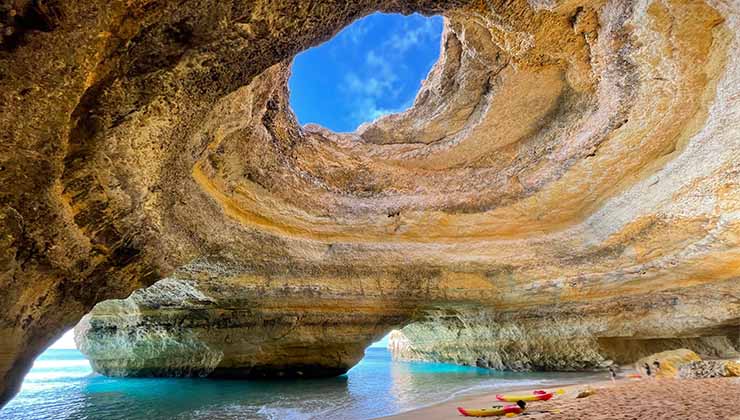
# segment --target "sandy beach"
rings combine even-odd
[[[681,419],[714,420],[740,420],[740,378],[713,378],[692,380],[662,379],[619,379],[614,383],[607,381],[561,387],[566,392],[550,401],[530,403],[526,413],[517,417],[554,420],[605,420],[610,419],[639,420],[677,420]],[[471,396],[400,414],[387,418],[410,420],[437,420],[463,418],[457,411],[456,407],[482,408],[500,404],[495,398],[495,394]],[[576,398],[579,392],[589,386],[597,392],[585,398]]]

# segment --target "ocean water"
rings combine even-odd
[[[86,359],[76,350],[48,350],[37,359],[23,384],[21,392],[0,412],[0,420],[34,419],[146,420],[173,419],[367,419],[389,415],[437,403],[466,394],[518,387],[545,387],[566,382],[579,382],[585,379],[583,374],[549,373],[503,373],[477,368],[435,363],[407,362],[394,362],[386,348],[369,348],[364,359],[345,375],[336,378],[274,381],[247,381],[198,379],[110,378],[93,373]]]

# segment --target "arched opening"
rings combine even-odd
[[[322,419],[372,418],[386,416],[437,403],[450,398],[522,387],[546,387],[561,383],[593,380],[597,376],[572,373],[535,372],[531,373],[497,371],[473,366],[410,360],[394,360],[388,349],[387,336],[369,347],[362,360],[345,374],[335,377],[294,380],[226,380],[186,377],[139,377],[125,378],[104,376],[94,373],[87,360],[73,345],[71,330],[40,356],[27,376],[20,394],[2,410],[3,419],[16,420],[28,418],[28,413],[33,413],[33,419],[82,418],[106,418],[112,415],[134,418],[144,414],[151,419],[192,418],[227,419],[237,415],[241,418],[298,419],[320,415]]]
[[[371,341],[407,317],[408,308],[400,307],[381,317],[374,316],[372,307],[383,307],[383,300],[358,300],[358,313],[335,319],[318,331],[325,336],[345,333],[357,317],[357,343],[341,343],[311,350],[316,353],[346,352],[335,369],[340,378],[306,379],[294,384],[285,381],[250,383],[198,381],[197,376],[239,377],[246,372],[238,369],[220,370],[219,364],[230,349],[217,348],[197,336],[211,325],[239,328],[237,318],[248,307],[219,309],[224,296],[215,297],[194,279],[166,279],[135,293],[127,299],[101,302],[76,328],[82,337],[81,349],[90,357],[95,371],[109,376],[93,374],[87,361],[75,347],[71,330],[38,358],[17,398],[4,409],[10,419],[34,411],[38,418],[55,417],[61,407],[72,416],[99,416],[116,408],[126,410],[142,409],[155,416],[168,417],[196,411],[215,419],[224,407],[204,408],[201,396],[220,394],[220,404],[239,404],[245,417],[273,414],[281,417],[321,410],[330,418],[380,416],[434,402],[449,392],[460,392],[496,375],[476,367],[445,366],[431,367],[422,363],[393,361],[387,349],[387,337],[364,350]],[[403,15],[377,13],[356,21],[327,42],[296,56],[290,86],[292,107],[301,123],[317,123],[338,132],[349,131],[390,113],[402,112],[411,106],[423,81],[439,56],[443,19],[439,16]],[[259,320],[241,319],[270,330],[256,332],[279,339],[291,334],[295,317],[310,316],[303,313],[271,315],[276,307],[265,306]],[[304,366],[284,368],[285,376],[328,376],[332,366],[321,366],[316,375],[310,371],[317,358],[309,354]],[[230,344],[239,340],[236,336],[255,332],[235,331],[216,338]],[[448,375],[437,384],[423,379],[432,372]],[[216,310],[229,314],[210,319],[207,313],[215,301]],[[181,316],[156,316],[157,311],[186,313]],[[365,352],[365,357],[357,363],[357,352]],[[280,399],[271,398],[270,393],[281,393]],[[282,347],[297,346],[296,342],[287,342]],[[243,285],[231,284],[226,285],[234,290]],[[209,286],[218,287],[218,277]],[[170,365],[157,363],[178,360]],[[181,375],[190,379],[170,379]],[[279,344],[272,351],[282,351]]]
[[[417,14],[407,15],[376,13],[356,21],[327,42],[302,52],[294,58],[289,82],[291,106],[301,124],[317,124],[336,132],[351,132],[361,125],[388,114],[404,111],[411,106],[423,81],[439,57],[443,20],[441,16],[428,17]]]
[[[83,2],[6,2],[0,14],[13,43],[0,45],[0,101],[10,113],[0,113],[3,152],[0,159],[0,231],[0,381],[0,404],[11,398],[32,361],[54,337],[102,300],[81,328],[96,368],[109,374],[327,377],[344,372],[359,361],[368,344],[390,330],[438,311],[440,319],[417,327],[419,343],[433,330],[472,341],[465,364],[516,367],[535,348],[534,368],[583,361],[580,352],[606,346],[622,357],[668,345],[735,351],[738,341],[737,143],[733,115],[738,97],[735,10],[703,2],[491,2],[442,0],[417,2],[299,2],[295,9],[275,1],[221,2],[120,2],[106,9]],[[411,109],[344,134],[295,124],[288,97],[289,59],[377,8],[397,12],[443,13],[448,19],[440,59]],[[239,395],[279,394],[287,387],[304,387],[301,401],[315,401],[336,387],[343,396],[372,379],[353,380],[343,377],[290,382],[237,383],[224,401],[201,380],[141,379],[119,382],[99,376],[77,388],[82,416],[93,407],[118,408],[144,401],[162,413],[200,411],[204,394],[221,406]],[[347,78],[367,98],[364,117],[345,123],[353,125],[405,106],[380,103],[397,88],[385,78]],[[413,349],[426,355],[453,341],[440,340]],[[380,75],[384,68],[376,53],[364,56]],[[392,375],[394,384],[415,382],[413,373]],[[508,360],[491,343],[511,343]],[[137,290],[134,300],[110,301]],[[239,404],[267,411],[245,398]]]

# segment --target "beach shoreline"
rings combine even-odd
[[[609,380],[574,383],[565,383],[548,387],[548,391],[563,389],[564,393],[549,401],[529,403],[524,417],[534,419],[572,420],[587,419],[603,420],[612,419],[723,419],[740,420],[740,378],[715,378],[690,380],[645,378],[633,379],[621,375],[615,382]],[[495,394],[529,391],[533,388],[513,387],[491,393],[468,395],[382,418],[398,420],[429,420],[460,419],[465,418],[457,412],[457,407],[480,408],[509,404],[496,401]],[[588,388],[593,389],[596,393],[584,398],[575,398],[579,393]]]
[[[495,394],[527,393],[541,389],[552,391],[561,389],[565,391],[565,395],[589,386],[606,386],[612,384],[611,380],[594,380],[593,372],[584,372],[583,381],[575,380],[558,382],[534,388],[530,385],[514,386],[493,390],[474,392],[444,400],[437,403],[378,418],[379,419],[449,419],[450,415],[462,418],[458,413],[457,407],[483,408],[495,405],[507,405],[513,403],[504,403],[496,400]],[[629,380],[624,378],[616,380],[617,382]],[[608,379],[608,372],[604,372],[604,377]]]

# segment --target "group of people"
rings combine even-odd
[[[643,366],[645,372],[648,377],[657,377],[660,370],[661,366],[659,361],[655,360],[652,368],[650,364],[646,363]],[[608,369],[609,369],[610,375],[612,382],[616,382],[617,369],[614,365],[610,365]]]
[[[643,367],[648,377],[654,376],[653,375],[653,369],[651,369],[651,366],[647,363],[645,363]],[[656,360],[653,363],[654,370],[654,374],[657,378],[657,376],[660,370],[660,362]]]

